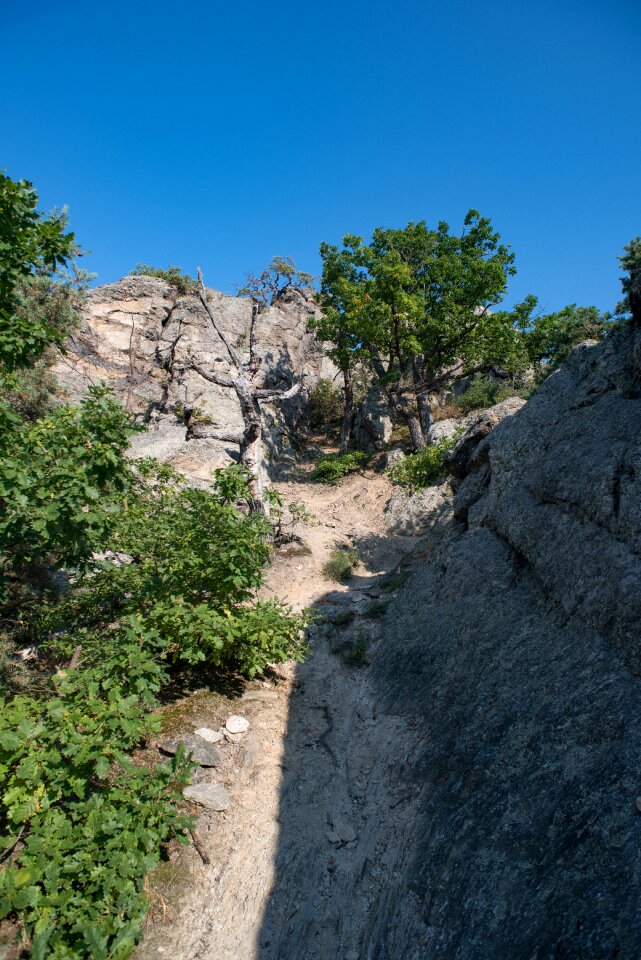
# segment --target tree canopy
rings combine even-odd
[[[46,216],[37,211],[38,195],[28,180],[15,181],[0,171],[0,364],[7,371],[26,366],[43,353],[51,343],[61,343],[67,333],[48,324],[46,313],[35,311],[26,316],[16,309],[20,282],[31,275],[48,276],[69,262],[78,252],[74,234],[67,230],[67,215],[64,209]]]
[[[423,221],[411,222],[403,229],[376,228],[369,243],[354,234],[345,235],[342,248],[324,243],[320,246],[323,265],[321,288],[325,316],[318,333],[336,344],[332,355],[342,369],[356,352],[367,360],[390,401],[396,415],[407,422],[415,447],[423,446],[428,439],[430,394],[484,366],[511,363],[519,349],[512,314],[491,310],[504,298],[509,277],[514,273],[514,255],[500,239],[489,219],[470,209],[459,233],[453,233],[444,221],[433,230]]]

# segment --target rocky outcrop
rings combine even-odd
[[[363,956],[457,959],[508,957],[512,960],[636,960],[641,950],[641,812],[641,655],[641,381],[638,360],[641,333],[623,326],[597,345],[578,348],[518,412],[506,418],[462,457],[458,467],[457,516],[448,538],[412,576],[385,624],[385,640],[373,668],[382,704],[421,732],[420,741],[398,764],[399,792],[418,803],[411,837],[397,854],[395,881],[378,903]]]
[[[93,289],[88,295],[81,328],[67,346],[67,354],[57,366],[57,376],[72,401],[81,398],[90,383],[105,382],[112,386],[127,408],[148,428],[133,440],[133,454],[153,456],[170,463],[195,478],[208,479],[212,468],[233,461],[238,450],[233,444],[197,437],[199,424],[242,432],[242,419],[234,389],[211,384],[193,368],[194,362],[224,378],[230,371],[227,355],[196,295],[181,294],[163,280],[139,275]],[[274,476],[293,459],[291,446],[306,394],[320,378],[333,378],[335,371],[307,327],[309,318],[318,314],[318,305],[302,291],[292,290],[276,304],[259,315],[257,326],[257,355],[263,358],[258,386],[288,388],[294,378],[303,380],[304,392],[281,407],[264,406],[266,464]],[[212,303],[221,325],[239,351],[247,350],[252,301],[212,291]],[[190,430],[185,420],[185,409],[194,409]]]
[[[362,404],[358,406],[353,429],[353,435],[355,446],[359,449],[370,452],[382,450],[390,440],[393,429],[393,422],[390,407],[384,394],[378,387],[372,387],[367,393]]]

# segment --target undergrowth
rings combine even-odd
[[[361,561],[356,551],[348,549],[337,549],[332,551],[329,558],[324,565],[322,569],[324,574],[329,578],[338,581],[343,581],[349,579],[353,572],[354,567]]]
[[[474,410],[488,408],[511,397],[519,397],[526,399],[533,393],[534,386],[518,386],[514,383],[507,381],[493,379],[477,373],[472,379],[467,387],[457,398],[456,402],[464,415]]]
[[[456,443],[458,436],[442,440],[423,448],[391,466],[386,473],[392,482],[405,488],[410,492],[414,493],[436,483],[447,475],[445,464],[445,457],[447,453]]]
[[[345,454],[329,454],[322,457],[311,474],[311,479],[322,483],[333,484],[349,474],[358,470],[366,464],[369,458],[365,451],[352,451]]]

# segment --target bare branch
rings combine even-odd
[[[243,439],[243,435],[224,430],[213,429],[204,424],[201,426],[194,424],[188,432],[186,440],[197,439],[212,439],[224,441],[240,445]]]
[[[299,393],[302,387],[302,383],[298,382],[288,389],[284,390],[254,389],[253,393],[256,398],[268,402],[276,400],[283,401],[289,399]]]
[[[253,368],[255,365],[254,361],[256,345],[256,326],[258,317],[261,311],[261,305],[258,300],[252,297],[252,312],[249,337],[250,368]]]
[[[219,325],[208,303],[204,285],[202,272],[200,266],[198,268],[199,294],[199,298],[207,313],[214,329],[225,346],[232,362],[236,369],[240,372],[242,369],[242,362],[231,342]]]
[[[234,386],[234,381],[230,378],[225,376],[208,372],[199,365],[192,361],[191,365],[193,370],[200,374],[202,377],[210,382],[222,387],[233,388]]]

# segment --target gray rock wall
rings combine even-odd
[[[81,398],[90,383],[105,382],[111,385],[125,404],[149,429],[133,439],[133,454],[155,456],[200,479],[208,479],[212,468],[232,461],[235,445],[209,439],[188,439],[182,411],[187,405],[197,408],[200,418],[221,429],[242,430],[242,420],[234,390],[211,384],[190,367],[192,358],[208,369],[227,376],[230,370],[226,352],[196,296],[182,295],[162,280],[148,277],[126,277],[119,282],[95,288],[88,295],[82,328],[67,345],[68,353],[57,366],[57,376],[72,401]],[[264,358],[261,370],[262,386],[291,386],[293,376],[302,378],[306,392],[322,377],[332,378],[336,372],[307,328],[309,318],[317,314],[318,306],[299,291],[291,291],[287,297],[260,315],[257,328],[257,353]],[[291,462],[291,443],[304,403],[304,394],[282,407],[265,407],[266,455],[272,475]],[[218,314],[222,326],[239,350],[246,348],[252,307],[250,301],[213,291],[212,307]]]
[[[421,801],[414,835],[397,873],[397,882],[378,906],[368,957],[496,960],[636,960],[641,954],[641,815],[635,801],[641,793],[641,680],[638,675],[641,638],[641,404],[638,335],[623,328],[598,346],[579,348],[520,411],[506,419],[480,443],[457,490],[458,516],[450,537],[411,578],[386,623],[385,643],[373,667],[383,701],[421,731],[420,744],[398,767],[399,788]]]

